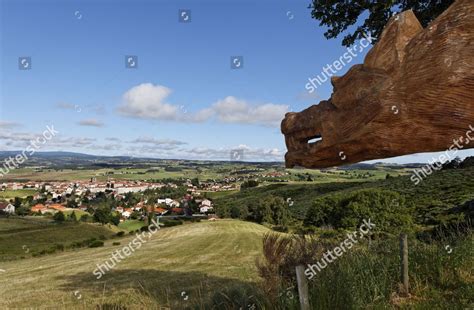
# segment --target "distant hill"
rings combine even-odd
[[[22,165],[27,166],[45,166],[55,168],[95,167],[110,167],[108,168],[152,164],[158,164],[166,162],[179,162],[183,165],[199,165],[204,163],[218,165],[229,161],[188,160],[178,159],[163,159],[146,157],[114,156],[95,155],[72,152],[50,151],[52,152],[37,152]],[[341,170],[374,170],[383,167],[394,169],[407,168],[418,168],[424,164],[418,163],[409,164],[381,163],[374,164],[360,163],[338,167]],[[271,166],[284,166],[284,162],[258,162],[245,161],[241,162],[231,162],[235,164],[252,164],[260,166],[264,168]],[[21,151],[0,151],[0,162],[21,153]]]

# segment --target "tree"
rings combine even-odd
[[[17,208],[21,207],[22,203],[22,202],[21,198],[17,197],[15,197],[14,200],[13,204],[15,207],[16,208]]]
[[[239,218],[240,216],[240,208],[236,206],[232,206],[230,210],[230,214],[231,218]]]
[[[54,221],[59,222],[63,222],[67,219],[66,218],[63,212],[59,211],[60,212],[55,213],[53,217]]]
[[[116,226],[118,226],[120,223],[120,219],[121,217],[119,213],[117,212],[116,212],[110,215],[110,222]]]
[[[270,224],[279,225],[287,225],[290,216],[287,205],[284,199],[280,197],[271,196],[267,196],[261,200],[252,213],[252,219],[259,223],[265,222]]]
[[[326,26],[330,28],[323,35],[328,39],[336,38],[342,33],[346,32],[350,26],[356,25],[360,19],[360,15],[365,16],[368,11],[368,17],[363,21],[362,25],[358,25],[354,32],[347,34],[342,41],[342,45],[349,47],[358,39],[362,39],[366,35],[371,34],[375,41],[381,34],[390,17],[396,13],[411,9],[418,19],[424,28],[452,4],[455,0],[395,0],[377,1],[361,0],[349,1],[327,0],[313,0],[310,6],[312,18],[318,20],[321,26]]]
[[[249,210],[247,206],[242,206],[239,211],[240,217],[240,219],[245,220],[249,217]]]
[[[27,215],[30,211],[30,209],[26,207],[22,206],[20,207],[15,209],[16,214],[22,216],[23,216]]]
[[[196,178],[198,177],[194,178],[191,180],[191,184],[194,186],[199,186],[200,183],[198,178]]]
[[[365,220],[371,219],[376,224],[374,231],[381,232],[397,233],[405,229],[411,229],[413,224],[413,216],[411,207],[406,204],[405,198],[396,192],[388,190],[372,189],[364,189],[345,195],[336,195],[320,198],[315,200],[311,208],[307,210],[306,216],[304,221],[305,225],[311,225],[318,226],[329,225],[335,228],[354,229],[359,228],[365,218]]]
[[[94,217],[95,221],[96,221],[103,224],[108,223],[110,219],[110,213],[109,211],[102,208],[97,208],[94,214]]]
[[[462,160],[458,157],[456,157],[456,158],[450,161],[448,161],[442,165],[442,169],[456,169],[460,167],[462,162]]]
[[[75,211],[73,211],[73,212],[69,214],[68,219],[68,220],[76,222],[77,220]]]
[[[259,183],[257,182],[259,181],[253,180],[249,180],[244,182],[241,184],[241,190],[247,189],[248,188],[257,187]]]
[[[80,221],[83,222],[87,222],[89,217],[87,214],[83,214],[82,216],[81,214]]]
[[[77,208],[78,206],[77,201],[76,203],[75,198],[76,197],[72,196],[73,197],[68,200],[67,201],[67,208]]]

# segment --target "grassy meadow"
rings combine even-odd
[[[99,224],[87,223],[74,223],[66,222],[58,224],[47,218],[39,217],[32,217],[18,218],[0,218],[0,262],[22,258],[27,258],[35,255],[44,254],[59,246],[66,248],[71,247],[73,243],[93,238],[100,239],[106,239],[115,235],[120,230],[115,227],[110,225],[103,226]]]
[[[10,190],[0,191],[0,199],[6,199],[4,200],[14,199],[15,197],[24,198],[28,196],[32,196],[36,194],[38,191],[34,189],[22,189],[18,190]]]
[[[112,253],[131,241],[133,236],[106,241],[103,248],[88,248],[51,254],[44,256],[0,263],[0,269],[6,270],[0,274],[0,308],[48,307],[63,308],[93,308],[99,305],[120,305],[132,308],[142,308],[159,309],[160,305],[182,310],[188,306],[197,307],[208,301],[213,294],[228,286],[248,287],[254,285],[258,280],[254,260],[261,252],[261,236],[269,230],[263,226],[247,222],[228,220],[213,222],[202,222],[163,229],[159,231],[135,253],[121,262],[111,271],[98,281],[92,273],[96,266],[109,258]],[[0,239],[0,248],[13,246],[6,239]],[[111,245],[118,241],[122,245]],[[21,249],[18,238],[16,242]]]

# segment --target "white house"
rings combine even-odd
[[[0,212],[3,212],[9,214],[14,214],[15,212],[15,206],[11,205],[13,204],[0,203]]]
[[[164,199],[159,199],[157,200],[157,204],[165,204],[166,206],[173,207],[179,207],[179,202],[174,200],[170,198],[166,198]]]
[[[203,206],[200,207],[200,212],[202,213],[206,213],[210,211],[211,210],[213,210],[213,207]]]
[[[212,202],[210,200],[206,199],[204,199],[201,203],[201,207],[212,207]]]

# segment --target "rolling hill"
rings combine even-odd
[[[112,241],[120,241],[122,245],[114,245],[108,240],[103,248],[91,248],[62,252],[45,256],[0,263],[0,288],[0,308],[50,307],[73,308],[93,308],[97,306],[118,305],[129,307],[156,308],[162,307],[182,308],[205,304],[216,293],[227,287],[234,286],[251,288],[258,280],[254,260],[261,252],[261,237],[268,230],[264,227],[253,223],[229,220],[213,222],[203,222],[160,230],[130,256],[123,260],[113,269],[98,280],[92,272],[115,252],[134,239],[134,235]],[[6,246],[1,242],[0,247]]]

